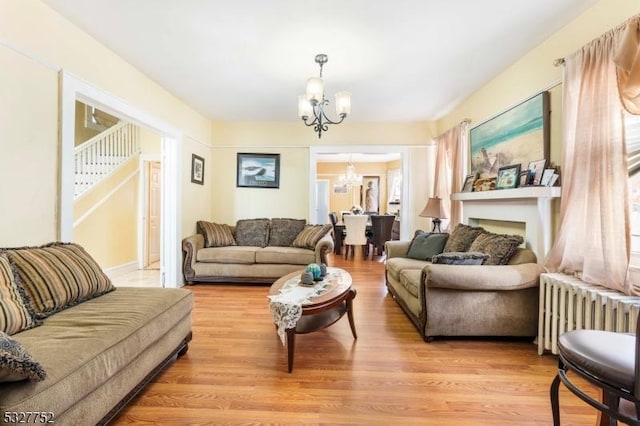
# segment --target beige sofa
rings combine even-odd
[[[425,341],[430,341],[437,336],[512,336],[535,337],[537,333],[539,278],[542,269],[536,262],[535,254],[529,249],[518,247],[505,265],[466,265],[434,264],[426,260],[419,260],[406,257],[412,241],[388,241],[385,246],[387,257],[385,268],[386,284],[389,292],[414,324]]]
[[[0,419],[11,422],[41,423],[49,419],[58,425],[90,425],[107,423],[158,373],[178,356],[186,353],[191,336],[192,292],[183,289],[145,288],[126,288],[120,287],[95,297],[81,297],[68,301],[68,306],[43,318],[40,325],[11,335],[45,371],[47,377],[40,381],[23,380],[6,382],[0,381]],[[87,282],[73,281],[72,286],[87,287]],[[28,422],[23,413],[29,412],[34,413]]]
[[[270,283],[287,274],[300,269],[311,263],[323,263],[328,264],[327,255],[332,252],[334,246],[331,225],[307,225],[304,220],[292,219],[249,219],[238,221],[235,226],[198,221],[198,233],[188,237],[182,241],[183,259],[183,272],[185,280],[188,284],[203,282],[263,283]],[[309,238],[304,238],[303,233],[307,233]],[[222,233],[227,235],[223,238],[219,238]],[[247,228],[244,237],[240,235]],[[211,231],[212,225],[216,230]]]

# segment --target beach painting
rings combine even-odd
[[[549,158],[549,93],[545,91],[482,123],[470,130],[470,149],[471,173],[477,173],[479,178],[489,178],[496,177],[500,168],[515,164],[520,164],[522,169],[526,169],[530,161]]]
[[[274,188],[279,188],[280,160],[280,154],[243,153],[237,153],[237,187]]]

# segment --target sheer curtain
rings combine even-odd
[[[628,200],[628,182],[623,127],[622,108],[617,87],[616,68],[613,60],[616,46],[624,28],[622,26],[605,34],[565,59],[563,90],[563,176],[559,235],[549,254],[545,265],[550,272],[559,271],[578,274],[584,281],[600,284],[630,294],[627,276],[630,252],[630,238]]]
[[[434,188],[435,186],[434,195],[442,199],[441,203],[445,211],[448,212],[448,221],[444,221],[446,225],[444,230],[451,230],[462,221],[462,205],[460,201],[450,201],[450,194],[460,191],[466,171],[467,159],[467,120],[447,131],[436,138],[437,148]]]

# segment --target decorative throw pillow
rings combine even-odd
[[[442,252],[449,236],[447,233],[427,233],[423,231],[417,231],[410,245],[407,255],[410,258],[420,260],[431,260],[432,257]]]
[[[473,242],[480,233],[484,232],[484,229],[480,227],[473,227],[463,224],[458,224],[449,237],[443,250],[443,252],[465,252],[470,250],[470,247]]]
[[[205,242],[205,247],[214,247],[231,246],[235,245],[235,241],[231,227],[226,224],[220,224],[198,220],[197,225],[198,232],[204,236]]]
[[[40,364],[36,362],[21,344],[0,330],[0,382],[10,382],[28,379],[34,381],[40,381],[46,379],[46,373]]]
[[[273,246],[290,247],[298,234],[303,230],[306,224],[306,219],[301,219],[273,218],[275,219],[271,219],[271,223],[269,235],[269,246]]]
[[[520,244],[522,244],[524,240],[522,236],[516,235],[512,235],[496,234],[488,232],[484,232],[475,239],[469,250],[470,251],[476,251],[485,253],[490,255],[490,258],[484,263],[487,265],[503,265],[508,264],[509,260]]]
[[[34,314],[31,310],[29,305],[25,302],[26,298],[18,277],[15,277],[8,259],[5,254],[0,254],[0,331],[11,335],[30,328],[40,325],[40,322],[34,319]]]
[[[261,218],[259,219],[245,219],[237,221],[235,229],[235,241],[238,246],[249,246],[266,247],[268,240],[269,228],[270,220]]]
[[[115,290],[110,280],[91,256],[79,245],[71,243],[63,243],[58,242],[39,247],[10,249],[6,253],[11,261],[14,272],[21,281],[36,318],[43,319],[57,312],[82,302]]]
[[[327,224],[325,225],[305,225],[304,229],[298,234],[292,244],[293,247],[310,249],[314,250],[316,245],[318,241],[332,229],[332,224]]]
[[[443,253],[433,256],[431,260],[433,264],[466,265],[482,265],[490,256],[487,254],[479,252],[450,252],[446,253]]]

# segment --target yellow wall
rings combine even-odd
[[[185,236],[195,230],[195,221],[204,215],[209,216],[212,204],[211,180],[205,177],[205,187],[192,191],[189,172],[191,152],[202,152],[209,161],[211,133],[211,121],[197,112],[38,0],[0,1],[0,40],[7,42],[0,45],[0,79],[3,83],[3,92],[0,98],[0,147],[0,194],[3,200],[11,200],[11,206],[21,206],[16,210],[3,202],[3,219],[0,225],[0,244],[4,246],[46,243],[56,239],[58,222],[57,209],[58,186],[58,72],[62,69],[165,122],[181,130],[187,135],[183,147],[183,168],[185,177],[182,182],[182,231]]]

